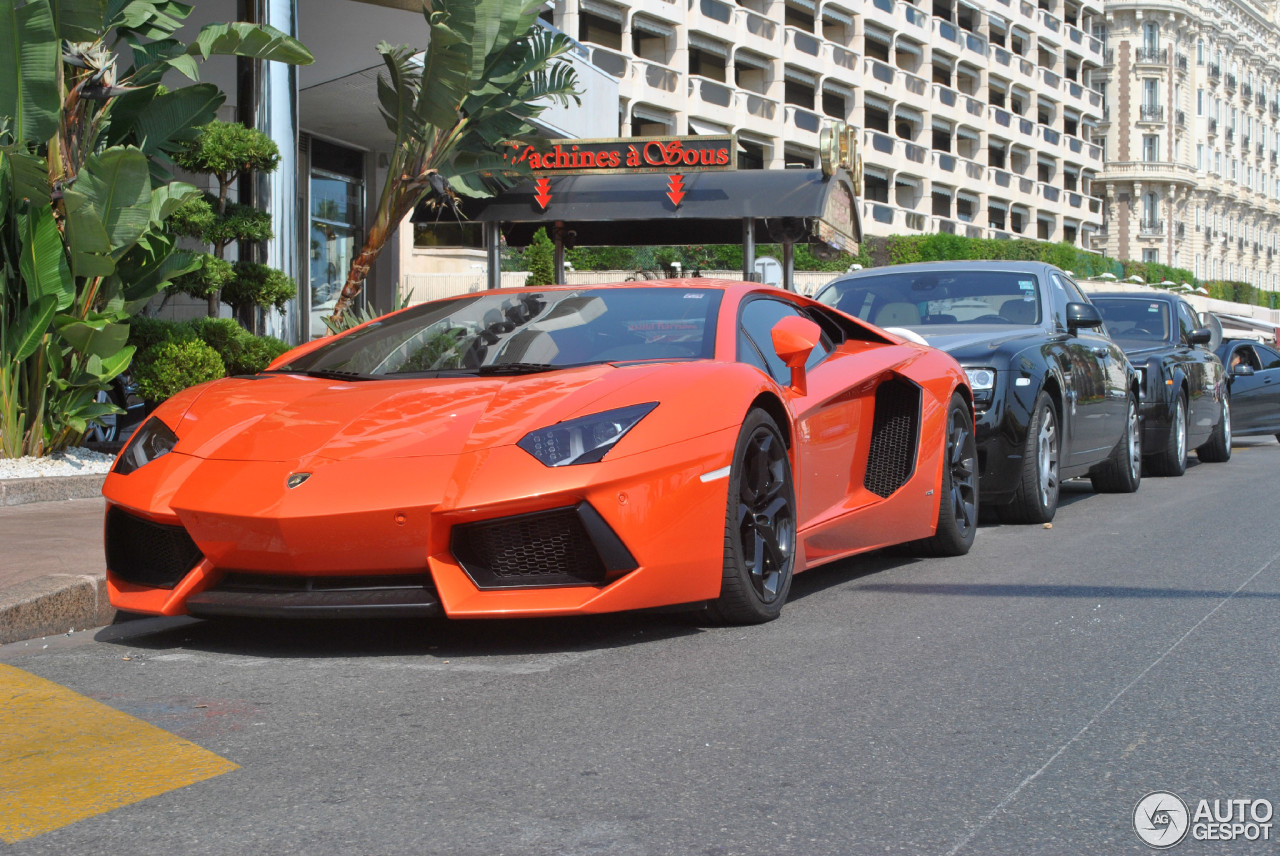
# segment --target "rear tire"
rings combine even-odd
[[[1229,395],[1223,394],[1221,417],[1208,442],[1196,449],[1197,456],[1201,461],[1209,463],[1222,463],[1230,460],[1232,452],[1232,435],[1230,405]]]
[[[788,451],[776,423],[762,410],[752,410],[745,420],[736,444],[729,477],[724,560],[721,595],[707,606],[710,617],[720,623],[747,624],[763,623],[778,617],[787,598],[794,570],[796,538],[796,522],[794,484]]]
[[[1049,396],[1042,391],[1036,398],[1023,451],[1021,477],[1012,501],[1000,511],[1002,520],[1011,523],[1044,523],[1052,521],[1056,512],[1060,486],[1060,435],[1056,411]]]
[[[952,395],[947,418],[943,451],[944,455],[939,507],[936,530],[934,536],[909,543],[906,548],[911,554],[926,556],[956,556],[966,554],[970,549],[975,538],[978,519],[978,476],[976,442],[973,425],[973,415],[964,396],[957,392]]]
[[[1130,392],[1128,399],[1125,436],[1121,438],[1109,459],[1091,477],[1092,486],[1097,492],[1118,493],[1131,493],[1137,491],[1141,480],[1141,428],[1136,397]]]
[[[1179,477],[1185,473],[1187,464],[1187,446],[1186,442],[1187,422],[1187,407],[1185,395],[1180,393],[1175,404],[1174,418],[1170,426],[1169,433],[1163,448],[1146,459],[1151,474],[1156,476]]]

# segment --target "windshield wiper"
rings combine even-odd
[[[477,370],[478,375],[504,375],[509,374],[514,375],[535,373],[555,370],[564,367],[555,365],[543,363],[517,362],[511,362],[480,366]]]
[[[344,381],[366,381],[376,379],[371,376],[365,374],[334,369],[323,369],[297,370],[284,368],[286,369],[265,370],[263,374],[292,374],[324,379]]]

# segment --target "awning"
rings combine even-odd
[[[915,189],[919,189],[922,185],[920,178],[908,175],[896,174],[894,181],[895,185],[903,186]]]
[[[640,103],[632,105],[632,117],[654,122],[670,123],[673,118],[672,114],[666,112],[646,104]]]
[[[980,141],[980,134],[975,130],[962,126],[958,126],[956,129],[956,137],[973,141]]]
[[[670,176],[662,173],[559,176],[550,178],[550,201],[544,210],[534,197],[539,193],[533,180],[526,181],[488,200],[468,201],[464,210],[477,222],[499,222],[510,246],[527,246],[537,228],[562,223],[565,229],[574,231],[577,245],[672,245],[741,243],[744,219],[753,219],[759,240],[767,241],[769,224],[785,218],[804,219],[806,236],[822,235],[829,243],[851,249],[863,233],[850,177],[845,172],[827,179],[820,170],[785,169],[781,170],[733,170],[684,173],[683,198],[678,207],[670,200]]]
[[[786,4],[801,9],[812,12],[816,10],[816,0],[786,0]]]
[[[932,126],[933,130],[946,132],[947,134],[953,133],[953,123],[949,120],[935,116],[932,119]]]
[[[737,68],[747,68],[763,70],[770,70],[772,66],[772,62],[768,59],[752,52],[745,50],[739,50],[734,57],[734,63]]]
[[[689,32],[689,47],[728,58],[729,53],[729,45],[722,41],[713,39],[696,32]]]
[[[865,31],[865,38],[878,42],[887,46],[891,46],[893,41],[893,37],[890,33],[868,26]]]
[[[676,32],[672,25],[662,22],[637,14],[632,18],[632,30],[641,32],[660,37],[671,37]]]
[[[581,0],[581,11],[622,24],[624,18],[624,14],[621,8],[608,3],[600,2],[600,0]]]
[[[892,110],[892,102],[884,97],[874,93],[863,90],[863,97],[865,106],[888,112]]]
[[[901,53],[904,53],[911,56],[921,56],[922,52],[921,47],[917,44],[901,38],[896,42],[896,50]]]
[[[701,135],[724,136],[730,133],[730,128],[724,125],[707,121],[697,117],[691,116],[688,119],[689,132],[692,134]]]
[[[784,67],[784,76],[786,80],[806,84],[811,86],[816,85],[817,79],[816,75],[788,65]]]
[[[897,117],[907,119],[908,121],[923,122],[923,114],[918,110],[904,104],[899,104],[895,109],[895,114]]]
[[[992,209],[1002,210],[1008,210],[1009,206],[1007,202],[989,197],[988,202],[988,207]]]
[[[852,15],[834,8],[829,5],[823,8],[822,15],[823,19],[832,21],[839,25],[850,26],[854,23]]]

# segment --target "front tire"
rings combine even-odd
[[[1141,425],[1136,397],[1130,392],[1128,400],[1125,435],[1121,439],[1110,457],[1090,479],[1095,491],[1111,493],[1129,493],[1136,492],[1140,484],[1142,459],[1141,446]]]
[[[935,535],[906,545],[910,553],[926,556],[956,556],[966,554],[972,546],[976,533],[978,513],[978,491],[979,483],[976,444],[973,425],[973,415],[964,396],[957,392],[952,395],[947,418],[939,509]]]
[[[795,492],[788,450],[776,423],[762,410],[752,410],[745,420],[736,444],[729,479],[725,535],[725,548],[721,595],[707,607],[711,617],[721,623],[750,624],[767,622],[778,617],[787,598],[794,570],[796,538]]]
[[[1222,410],[1221,417],[1208,442],[1196,449],[1197,456],[1201,461],[1209,463],[1221,463],[1229,461],[1232,453],[1232,433],[1229,395],[1224,394],[1222,402]]]
[[[1036,398],[1023,451],[1021,476],[1012,501],[1002,509],[1001,518],[1008,523],[1046,523],[1052,521],[1056,513],[1060,486],[1060,435],[1056,411],[1049,396],[1042,391]]]
[[[1187,423],[1187,407],[1185,395],[1180,393],[1175,404],[1175,412],[1165,444],[1161,450],[1146,459],[1152,476],[1179,477],[1185,473],[1187,464],[1187,445],[1186,441]]]

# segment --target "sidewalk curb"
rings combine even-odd
[[[103,626],[112,623],[116,611],[108,602],[105,576],[54,574],[21,583],[0,591],[0,644],[31,640],[42,636],[61,635],[72,630]]]
[[[32,503],[99,497],[105,480],[106,474],[53,476],[26,478],[0,479],[0,507],[13,506]]]

